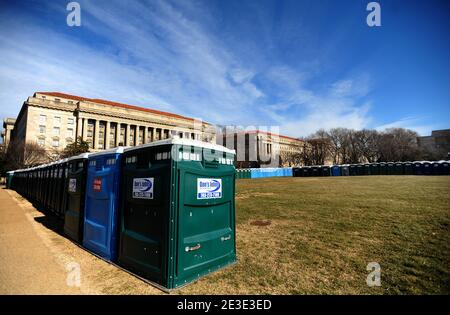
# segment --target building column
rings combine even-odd
[[[125,140],[125,144],[126,146],[130,146],[130,125],[128,124],[126,124]]]
[[[143,140],[143,144],[149,143],[148,142],[148,127],[146,126],[144,126]]]
[[[148,142],[153,142],[154,140],[154,128],[152,127],[150,127],[150,141]]]
[[[82,137],[83,120],[82,118],[77,118],[76,134],[76,138],[81,137]]]
[[[105,130],[105,138],[104,147],[105,149],[109,149],[110,147],[110,121],[106,121]]]
[[[99,128],[100,122],[99,120],[95,120],[94,135],[93,149],[98,149],[99,143]]]
[[[140,127],[141,126],[137,125],[135,127],[134,142],[135,146],[139,144],[139,135]]]
[[[116,124],[115,142],[115,146],[119,146],[120,140],[121,125],[118,121]]]
[[[86,141],[87,139],[87,134],[88,124],[88,120],[89,119],[85,118],[83,120],[83,126],[82,135],[83,141]]]

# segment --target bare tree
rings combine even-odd
[[[22,143],[24,142],[11,142],[8,147],[5,158],[5,162],[8,169],[17,169],[34,166],[44,163],[48,162],[48,155],[46,151],[43,147],[38,144],[34,142]]]

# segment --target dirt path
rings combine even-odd
[[[109,264],[87,252],[58,233],[57,222],[54,218],[45,216],[34,208],[30,203],[13,191],[0,188],[0,294],[162,294],[162,292],[114,266]]]

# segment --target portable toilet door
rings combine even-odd
[[[388,175],[387,168],[387,164],[383,162],[379,163],[379,174],[382,175]]]
[[[218,145],[188,139],[171,138],[127,149],[123,152],[122,167],[119,244],[118,263],[126,268],[163,287],[170,289],[177,288],[236,261],[235,232],[235,190],[234,163],[235,151]]]
[[[67,205],[64,222],[64,232],[68,237],[77,242],[81,243],[83,239],[82,236],[83,232],[84,214],[86,183],[87,163],[89,153],[85,153],[68,159],[69,169],[68,174],[67,187],[66,187],[68,196]]]
[[[441,163],[438,161],[433,161],[431,164],[431,169],[432,167],[431,174],[434,175],[441,175]]]
[[[322,171],[322,176],[331,176],[331,170],[330,166],[325,165],[321,167]]]
[[[11,189],[11,183],[14,175],[14,171],[11,171],[7,172],[7,181],[6,188]]]
[[[367,176],[367,175],[371,175],[371,165],[369,164],[364,164],[363,167],[363,174]]]
[[[112,149],[90,154],[88,160],[85,201],[84,221],[83,246],[100,256],[111,261],[116,261],[118,241],[117,237],[118,227],[119,194],[121,189],[120,185],[121,163],[121,159],[124,147]]]
[[[302,176],[301,167],[295,167],[291,170],[293,170],[293,177],[300,177]]]
[[[450,166],[449,161],[440,161],[441,165],[441,175],[450,175]]]
[[[355,164],[351,164],[349,167],[349,175],[352,176],[356,176],[357,174],[357,165]]]
[[[403,162],[403,165],[404,175],[414,175],[414,166],[412,162]]]
[[[423,175],[432,175],[432,166],[431,162],[427,161],[423,161],[422,164],[422,171]]]
[[[403,162],[399,162],[395,163],[395,169],[394,171],[395,175],[404,175],[404,167]]]
[[[302,173],[302,177],[310,177],[311,175],[311,167],[309,166],[303,166],[301,169]]]
[[[370,166],[370,171],[371,175],[380,175],[380,164],[378,163],[371,163]]]
[[[349,170],[349,165],[347,164],[342,165],[340,166],[341,176],[348,176],[350,175]]]
[[[331,168],[331,172],[332,176],[341,176],[341,167],[338,165],[333,165]]]
[[[414,161],[413,163],[414,175],[423,175],[422,164],[422,162],[420,161]]]
[[[395,175],[395,164],[392,162],[388,162],[386,165],[387,171],[387,175]]]

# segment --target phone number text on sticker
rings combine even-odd
[[[133,181],[133,186],[132,197],[136,199],[153,199],[153,194],[154,178],[134,178]]]
[[[214,199],[221,198],[222,196],[222,179],[206,178],[197,178],[197,199]]]

